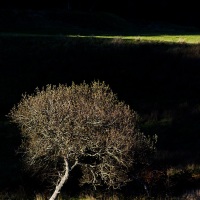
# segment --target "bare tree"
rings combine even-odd
[[[118,101],[117,97],[105,83],[94,82],[89,85],[85,83],[78,85],[73,83],[71,86],[63,85],[56,86],[48,85],[40,91],[38,87],[33,95],[24,95],[19,104],[12,109],[9,114],[11,121],[19,125],[23,139],[21,147],[25,155],[25,162],[30,169],[43,175],[47,178],[52,180],[56,187],[50,200],[55,199],[64,184],[68,178],[70,172],[75,166],[80,165],[83,175],[80,181],[83,184],[91,184],[95,187],[103,184],[113,188],[119,188],[131,180],[128,173],[135,161],[134,157],[137,148],[142,152],[143,147],[140,145],[147,144],[144,148],[150,150],[154,149],[153,143],[144,136],[137,128],[138,115],[131,108],[123,102]]]

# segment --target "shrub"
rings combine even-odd
[[[73,83],[71,86],[63,85],[56,86],[48,85],[40,91],[38,87],[33,95],[24,95],[18,105],[13,108],[8,115],[12,122],[18,124],[23,138],[21,148],[24,153],[25,162],[28,168],[46,178],[51,179],[52,183],[56,183],[56,188],[51,199],[55,199],[61,188],[67,179],[70,172],[74,167],[80,165],[83,175],[80,181],[81,184],[91,184],[95,187],[99,185],[106,185],[114,189],[119,188],[131,180],[128,175],[135,163],[140,162],[147,164],[148,153],[154,150],[154,142],[138,130],[137,126],[138,116],[135,111],[131,110],[129,106],[124,103],[119,101],[117,97],[105,83],[95,82],[87,85],[85,82],[79,85]]]

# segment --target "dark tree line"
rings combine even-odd
[[[110,1],[102,0],[84,0],[86,1],[78,0],[60,0],[56,1],[40,0],[30,0],[25,2],[21,0],[17,1],[13,0],[4,1],[0,2],[0,7],[5,8],[35,9],[66,9],[66,11],[71,11],[75,10],[91,12],[101,11],[106,12],[110,12],[129,18],[138,19],[161,20],[175,22],[179,22],[194,25],[192,24],[199,25],[198,23],[199,16],[198,7],[194,0],[189,1],[185,2],[178,0],[175,1],[171,0],[153,0],[149,1],[145,0],[128,0],[120,1],[108,0]]]

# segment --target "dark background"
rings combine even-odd
[[[192,0],[188,1],[174,0],[124,0],[119,1],[109,0],[110,1],[104,0],[88,0],[84,1],[80,0],[59,0],[55,1],[41,0],[32,0],[26,1],[18,0],[20,1],[10,0],[5,0],[0,2],[0,8],[31,9],[58,9],[75,10],[93,12],[98,11],[102,11],[114,13],[126,18],[131,19],[137,19],[163,21],[171,22],[175,23],[199,26],[199,19],[200,15],[199,8],[196,1]]]
[[[126,20],[134,22],[136,28],[132,32],[126,31],[127,35],[153,34],[148,29],[150,25],[159,29],[156,34],[166,34],[165,23],[180,25],[187,27],[193,27],[200,28],[198,7],[195,1],[151,0],[153,1],[139,0],[133,1],[129,0],[119,1],[110,0],[82,1],[78,0],[70,1],[59,0],[52,2],[45,0],[34,0],[27,1],[5,0],[0,2],[0,93],[0,186],[4,191],[23,190],[29,190],[33,193],[33,188],[39,186],[30,178],[30,174],[25,175],[20,155],[15,153],[21,142],[19,131],[16,126],[10,123],[6,116],[12,107],[18,103],[25,92],[32,94],[35,88],[51,84],[65,83],[69,84],[73,81],[78,84],[84,80],[88,83],[95,80],[105,81],[118,96],[120,100],[124,101],[140,114],[141,120],[139,125],[142,131],[148,135],[158,134],[158,155],[154,164],[153,169],[165,170],[170,167],[185,166],[192,163],[200,164],[199,138],[200,124],[200,44],[173,43],[149,42],[136,41],[131,42],[120,39],[68,38],[63,35],[69,33],[77,35],[82,32],[90,35],[102,29],[105,36],[107,29],[119,35],[118,28],[124,31]],[[182,29],[178,31],[173,27],[172,34],[183,35],[187,32]],[[41,35],[54,33],[52,37]],[[111,16],[104,13],[110,13],[117,14]],[[101,12],[100,16],[92,15]],[[120,20],[113,16],[121,16]],[[14,33],[29,33],[24,35]],[[117,27],[112,24],[118,22]],[[158,186],[154,189],[158,193]],[[103,15],[103,21],[99,22]],[[30,35],[36,33],[35,37]],[[180,178],[179,183],[183,182]],[[159,23],[163,23],[162,27]]]

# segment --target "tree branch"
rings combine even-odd
[[[50,198],[49,200],[55,200],[58,194],[59,194],[62,187],[68,178],[69,174],[69,168],[67,159],[64,157],[63,160],[64,158],[65,168],[65,172],[60,181],[58,185],[57,185],[53,194]]]

